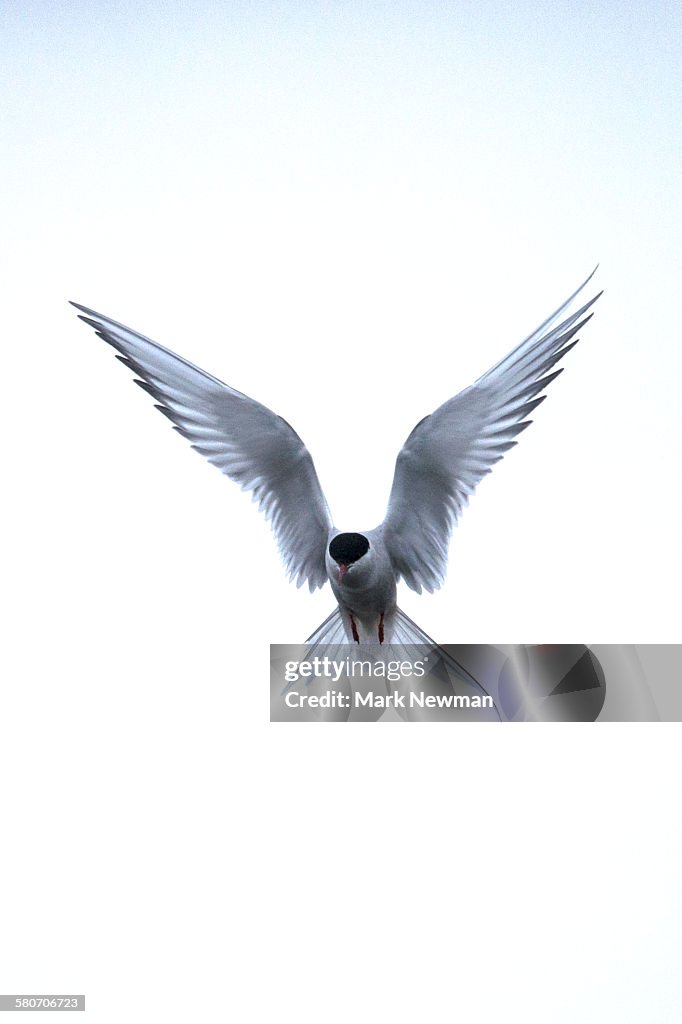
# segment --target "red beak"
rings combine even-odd
[[[345,564],[341,563],[339,565],[339,574],[338,579],[339,583],[341,583],[349,567]]]

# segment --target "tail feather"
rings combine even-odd
[[[315,646],[324,643],[329,643],[333,644],[347,642],[347,636],[340,607],[337,607],[317,628],[306,641],[306,643]]]
[[[381,659],[385,657],[396,657],[395,647],[418,649],[419,657],[426,657],[429,662],[429,680],[448,686],[453,686],[458,690],[469,687],[474,693],[484,697],[491,695],[462,664],[434,641],[400,609],[396,608],[387,632],[387,641],[383,646],[377,643],[361,644],[354,643],[341,610],[338,606],[318,627],[306,641],[305,660],[325,656],[334,661],[356,655],[360,658]],[[501,718],[494,704],[494,717]]]
[[[412,620],[400,609],[396,607],[396,626],[394,632],[394,642],[405,644],[425,646],[431,647],[447,668],[453,671],[460,677],[467,681],[481,696],[491,696],[488,692],[468,670],[456,659],[437,644]],[[499,719],[500,715],[495,705],[495,710]]]
[[[347,654],[347,647],[352,641],[348,633],[341,609],[338,607],[322,622],[306,641],[305,660],[311,660],[314,656],[327,657],[333,660],[337,660]]]

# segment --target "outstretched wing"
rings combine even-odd
[[[516,442],[515,437],[532,422],[527,417],[547,396],[540,394],[564,369],[550,370],[577,342],[576,334],[593,314],[587,312],[600,296],[596,296],[562,322],[553,326],[591,278],[592,274],[571,297],[530,336],[468,388],[445,403],[413,429],[398,456],[383,534],[396,570],[412,590],[431,592],[442,584],[446,571],[448,545],[452,529],[478,483]]]
[[[118,358],[136,374],[136,382],[157,401],[156,407],[172,421],[178,431],[191,442],[193,447],[245,490],[249,490],[270,522],[289,576],[300,587],[306,580],[311,591],[327,582],[325,555],[331,519],[310,454],[297,434],[283,418],[151,340],[114,321],[80,305],[72,303],[83,315],[79,318],[94,328],[99,336],[118,351]]]

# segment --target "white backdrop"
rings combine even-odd
[[[238,489],[195,455],[66,303],[73,298],[142,331],[282,414],[307,442],[339,527],[367,529],[382,520],[396,453],[415,422],[487,369],[567,297],[598,261],[603,298],[531,427],[476,494],[453,538],[448,584],[435,596],[400,595],[401,604],[437,641],[676,642],[679,638],[679,129],[679,16],[667,4],[575,5],[562,13],[538,3],[246,3],[27,3],[2,5],[4,380],[3,388],[5,585],[3,799],[6,822],[0,986],[5,991],[87,991],[92,1020],[332,1019],[515,1019],[568,1021],[664,1019],[672,983],[665,975],[679,834],[664,808],[676,771],[676,728],[506,733],[432,728],[391,733],[267,727],[267,644],[302,641],[332,608],[329,590],[312,596],[286,583],[269,529]]]

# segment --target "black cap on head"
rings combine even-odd
[[[338,564],[350,565],[359,560],[369,549],[369,541],[365,536],[358,533],[342,533],[333,538],[329,546],[329,554]]]

